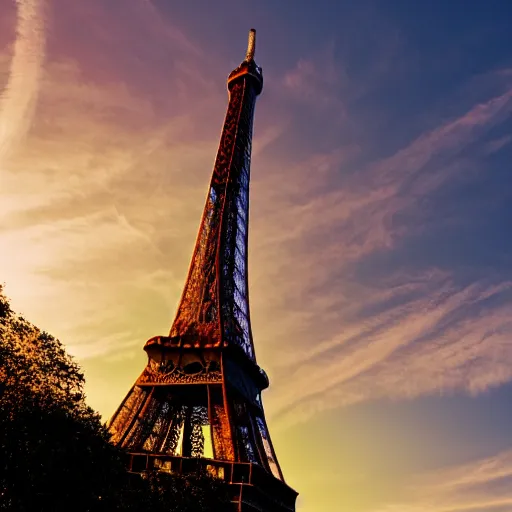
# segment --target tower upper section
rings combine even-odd
[[[251,29],[249,33],[248,46],[245,59],[240,65],[232,71],[228,77],[228,90],[231,90],[232,85],[241,77],[251,77],[254,81],[254,85],[256,88],[256,94],[260,94],[263,87],[263,79],[262,70],[254,61],[256,38],[256,33],[255,29]]]
[[[255,102],[263,87],[262,69],[254,62],[255,44],[255,30],[249,32],[249,42],[245,60],[228,76],[229,103],[209,189],[186,283],[170,333],[171,346],[206,348],[239,346],[250,360],[255,361],[250,320],[248,292],[247,252],[249,219],[249,187],[252,133]]]

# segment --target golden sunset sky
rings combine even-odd
[[[250,299],[256,353],[272,384],[263,396],[271,434],[287,482],[299,491],[298,512],[512,512],[512,386],[512,247],[511,240],[512,42],[509,35],[512,12],[507,3],[451,2],[408,3],[399,1],[309,2],[188,1],[179,6],[167,0],[0,0],[0,270],[14,309],[61,340],[84,368],[88,401],[107,421],[145,365],[144,343],[150,337],[168,333],[187,272],[227,105],[226,76],[243,60],[248,28],[258,29],[256,61],[262,66],[266,84],[256,107],[252,169],[249,255]]]

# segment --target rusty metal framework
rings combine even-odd
[[[255,102],[263,87],[262,70],[254,63],[255,31],[250,30],[246,59],[228,77],[229,104],[197,239],[183,293],[169,335],[150,338],[144,348],[148,355],[148,364],[110,421],[109,426],[113,442],[131,453],[130,470],[143,472],[152,469],[175,471],[198,466],[190,462],[194,460],[216,476],[227,479],[233,489],[234,511],[294,512],[297,493],[286,485],[270,439],[260,393],[268,386],[268,378],[256,362],[249,313],[247,257],[249,214],[249,187],[252,131]]]

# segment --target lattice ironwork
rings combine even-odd
[[[222,382],[222,374],[217,365],[208,364],[204,366],[197,364],[197,370],[193,373],[187,372],[187,368],[172,364],[156,364],[151,360],[137,381],[137,385],[142,386],[146,385],[165,384],[193,384],[204,383],[202,384]]]
[[[228,82],[230,100],[204,211],[185,287],[170,334],[171,337],[191,337],[200,340],[200,345],[206,348],[232,344],[240,346],[251,360],[255,360],[249,313],[247,277],[247,255],[249,204],[249,189],[252,131],[255,101],[262,87],[261,69],[252,61],[244,63],[231,74]]]
[[[267,374],[256,364],[251,328],[248,296],[247,261],[251,143],[255,102],[263,87],[262,70],[254,63],[255,35],[251,30],[245,61],[228,76],[229,104],[213,173],[186,283],[169,336],[157,336],[148,340],[145,347],[148,357],[148,364],[111,420],[109,426],[113,442],[129,451],[132,455],[131,470],[158,469],[162,471],[175,471],[177,458],[183,461],[209,459],[217,477],[231,467],[228,478],[232,485],[241,485],[238,510],[253,510],[285,512],[293,512],[296,493],[285,484],[270,438],[264,415],[260,392],[268,386]],[[140,469],[135,469],[134,460],[141,461]]]

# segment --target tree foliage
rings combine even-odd
[[[126,473],[122,452],[109,443],[109,436],[98,415],[86,404],[84,392],[84,378],[78,365],[67,353],[59,341],[13,312],[0,285],[0,510],[41,511],[73,510],[77,512],[96,511],[142,511],[151,508],[168,512],[220,512],[225,509],[224,489],[221,484],[206,476],[186,477],[164,474],[148,475],[144,478]]]
[[[156,512],[192,512],[226,512],[234,510],[230,507],[226,488],[224,484],[204,473],[200,473],[192,475],[174,475],[166,473],[155,472],[148,475],[148,481],[154,501],[153,508]]]

